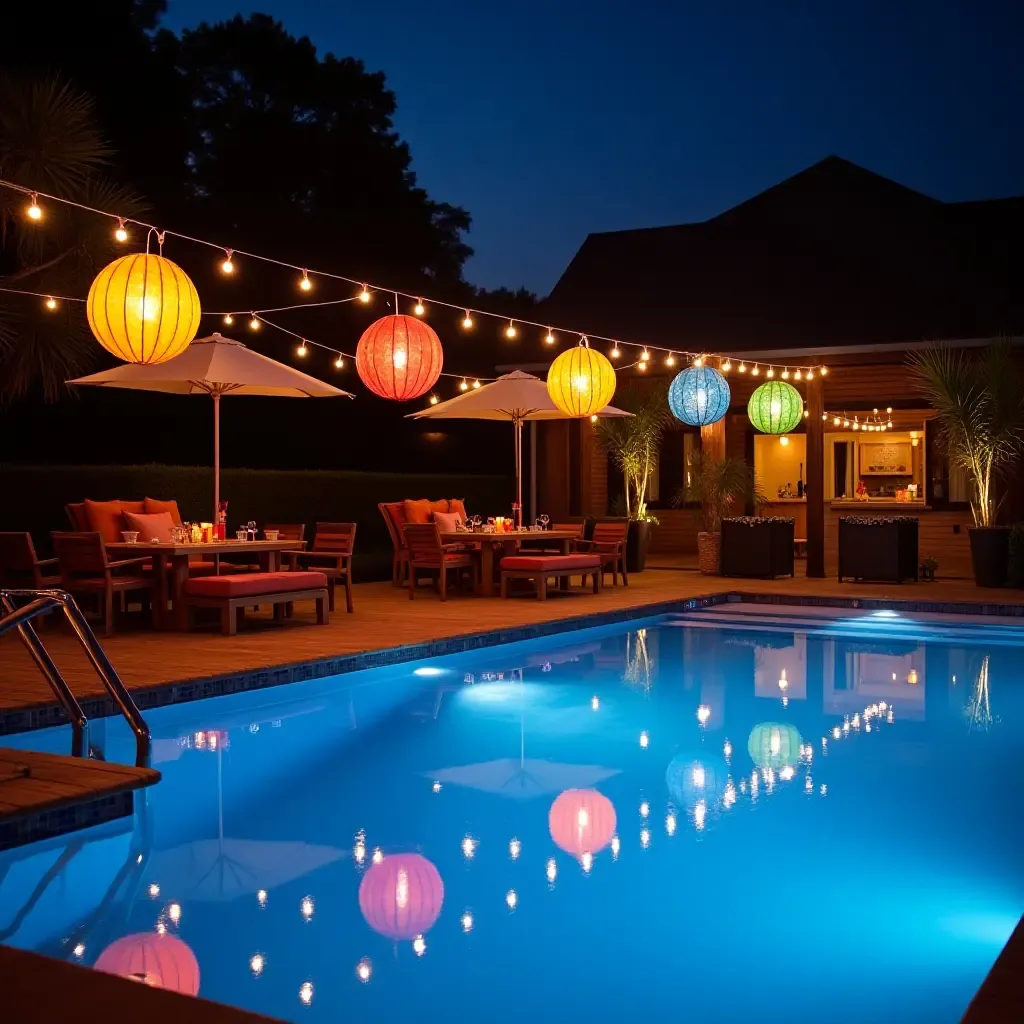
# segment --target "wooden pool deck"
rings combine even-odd
[[[283,623],[272,622],[268,611],[248,616],[245,628],[234,638],[210,631],[166,635],[135,627],[102,641],[117,672],[131,691],[149,690],[195,680],[280,667],[614,611],[636,609],[639,615],[646,606],[727,592],[797,598],[883,599],[897,601],[954,603],[963,614],[995,605],[1024,608],[1024,590],[982,590],[966,579],[904,585],[839,583],[834,579],[787,578],[767,581],[702,576],[684,565],[659,561],[645,572],[632,575],[629,586],[606,586],[598,596],[575,586],[570,595],[554,594],[542,602],[526,596],[507,599],[475,597],[455,590],[444,603],[426,588],[411,602],[406,591],[381,582],[355,585],[354,614],[346,614],[341,601],[328,626],[316,626],[312,605],[297,604],[294,617]],[[0,713],[56,706],[52,694],[15,635],[0,637]],[[42,638],[77,697],[84,702],[105,696],[101,684],[72,636],[59,626],[45,628]]]

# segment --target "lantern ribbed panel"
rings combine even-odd
[[[591,789],[570,789],[562,792],[553,802],[549,812],[549,831],[554,842],[563,850],[578,857],[586,853],[596,854],[610,843],[615,833],[616,823],[616,814],[613,803],[598,791]]]
[[[680,421],[692,426],[701,426],[715,423],[725,415],[728,410],[731,399],[730,387],[724,376],[714,368],[702,366],[683,369],[673,380],[669,388],[668,401],[672,414]]]
[[[752,394],[748,403],[748,417],[757,430],[767,434],[785,434],[794,429],[801,421],[803,412],[803,401],[798,391],[791,385],[783,381],[772,380],[760,385]]]
[[[171,935],[150,932],[131,935],[116,940],[101,953],[95,964],[95,970],[143,982],[148,985],[192,996],[198,994],[200,982],[199,966],[194,953],[181,939]]]
[[[167,361],[182,353],[195,337],[199,327],[201,311],[198,293],[189,277],[171,260],[152,254],[135,254],[119,258],[104,268],[92,283],[86,301],[87,319],[94,335],[102,346],[118,358],[130,363],[155,364]]]
[[[797,729],[791,725],[772,722],[766,722],[753,727],[748,739],[748,753],[756,767],[778,769],[794,765],[798,762],[802,738]]]
[[[436,922],[442,907],[444,896],[443,882],[437,869],[429,860],[418,854],[389,854],[368,869],[361,882],[358,896],[361,912],[368,925],[375,931],[393,940],[410,939],[425,932]]]
[[[359,340],[356,353],[356,369],[361,380],[374,393],[381,397],[398,401],[407,401],[423,395],[433,387],[440,375],[443,363],[443,353],[440,339],[430,326],[417,318],[399,314],[382,317],[369,326]]]
[[[558,409],[569,417],[582,417],[599,413],[611,400],[615,393],[616,379],[614,367],[604,355],[584,345],[579,345],[562,353],[552,362],[547,375],[547,387],[549,395]]]

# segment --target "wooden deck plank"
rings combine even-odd
[[[347,615],[340,605],[327,626],[316,626],[311,603],[298,603],[293,619],[274,624],[268,611],[248,615],[242,631],[232,638],[215,631],[165,635],[136,628],[103,640],[104,650],[129,689],[148,688],[182,681],[311,661],[459,636],[605,612],[730,591],[779,595],[1012,604],[1024,604],[1024,591],[981,589],[968,580],[947,580],[926,584],[890,584],[838,583],[835,579],[813,580],[802,577],[765,581],[705,577],[678,566],[671,568],[651,568],[630,578],[630,586],[605,586],[597,596],[576,586],[568,595],[555,594],[542,603],[531,597],[483,598],[455,590],[444,604],[426,587],[410,602],[407,591],[382,582],[355,585],[355,612]],[[14,635],[0,637],[0,711],[53,706],[55,702],[45,682]],[[103,688],[71,634],[52,625],[43,632],[44,641],[75,694],[81,699],[104,696]]]

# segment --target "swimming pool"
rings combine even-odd
[[[90,965],[95,964],[287,1020],[596,1020],[958,1020],[1024,911],[1022,744],[1024,637],[1015,627],[955,628],[941,618],[721,606],[704,611],[602,628],[149,712],[159,782],[132,818],[0,856],[0,941]],[[119,721],[98,726],[110,759],[132,761],[133,742]],[[3,738],[3,744],[67,752],[66,729]]]

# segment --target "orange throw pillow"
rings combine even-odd
[[[437,525],[440,532],[445,533],[455,532],[457,528],[457,524],[461,521],[455,513],[434,512],[434,521]]]
[[[122,514],[122,504],[119,500],[102,502],[93,501],[86,499],[84,503],[87,518],[91,531],[99,533],[102,540],[107,543],[121,542],[121,532],[124,528],[124,520]]]
[[[171,529],[175,526],[169,513],[165,512],[156,514],[139,514],[131,512],[125,512],[124,517],[128,530],[139,532],[139,539],[144,542],[151,541],[157,541],[163,543],[169,543],[171,539]]]
[[[170,515],[174,526],[182,526],[182,519],[177,504],[175,500],[166,501],[162,501],[146,497],[144,500],[144,511],[149,516],[166,512]]]
[[[122,513],[126,513],[131,512],[137,514],[142,514],[146,512],[144,501],[140,500],[141,501],[121,501],[121,507]]]
[[[431,512],[438,512],[447,513],[450,511],[448,499],[441,499],[429,502]]]
[[[467,518],[465,506],[463,500],[459,499],[451,499],[449,503],[450,508],[450,512],[456,514],[462,522],[465,522]]]
[[[427,499],[413,500],[406,499],[404,502],[404,510],[407,522],[411,524],[425,524],[431,522],[431,516],[433,511],[431,502]]]

